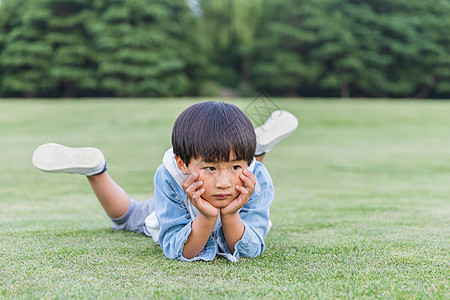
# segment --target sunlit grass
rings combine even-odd
[[[31,153],[40,143],[57,142],[72,146],[93,146],[101,148],[108,160],[110,173],[135,199],[142,200],[152,196],[154,173],[170,143],[171,128],[176,117],[185,107],[201,99],[164,99],[149,101],[124,99],[120,100],[0,101],[0,298],[65,298],[69,297],[130,298],[162,297],[167,298],[292,298],[305,297],[328,298],[384,297],[417,298],[449,298],[450,258],[450,102],[375,101],[275,100],[277,105],[296,114],[300,120],[299,130],[268,153],[265,163],[274,180],[276,191],[271,218],[274,225],[266,238],[267,250],[257,259],[241,259],[237,265],[219,258],[211,262],[185,263],[166,259],[159,247],[149,238],[136,234],[114,231],[83,176],[41,173],[31,165]],[[231,100],[243,109],[252,99]]]

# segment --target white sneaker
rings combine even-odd
[[[46,172],[63,173],[80,174],[88,176],[98,175],[106,171],[107,165],[106,161],[101,151],[96,148],[72,148],[53,143],[40,145],[33,153],[32,161],[35,167]]]
[[[257,144],[255,155],[260,155],[270,151],[272,147],[291,134],[295,131],[298,125],[298,121],[296,117],[292,114],[286,111],[282,110],[278,110],[273,112],[267,121],[261,126],[255,129]]]

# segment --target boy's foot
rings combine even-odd
[[[88,176],[98,175],[106,171],[107,165],[106,161],[101,151],[95,148],[72,148],[53,143],[48,143],[40,146],[34,151],[32,159],[34,166],[41,170],[46,172],[63,173],[80,174]]]
[[[270,151],[272,147],[288,136],[294,132],[298,125],[298,121],[296,117],[292,114],[286,111],[282,110],[278,110],[273,112],[267,121],[261,126],[255,129],[257,144],[255,155],[257,156]]]

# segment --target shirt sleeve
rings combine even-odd
[[[258,257],[264,250],[265,246],[264,239],[270,227],[270,209],[274,196],[273,182],[267,170],[262,163],[257,163],[254,170],[254,174],[257,180],[255,188],[248,202],[244,205],[239,213],[245,228],[243,236],[236,244],[234,253],[231,253],[226,243],[222,227],[219,229],[217,241],[219,246],[219,251],[231,254],[237,259],[241,256],[244,257]]]
[[[216,251],[216,247],[214,239],[210,237],[206,245],[202,251],[198,256],[191,259],[185,259],[182,255],[184,245],[191,232],[191,224],[193,220],[188,211],[183,204],[183,200],[186,195],[182,188],[176,182],[162,164],[157,170],[155,174],[155,213],[160,226],[160,231],[158,239],[160,245],[164,253],[168,258],[186,261],[204,260],[207,261],[214,259]]]

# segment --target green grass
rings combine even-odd
[[[0,298],[153,298],[362,298],[450,298],[450,102],[376,101],[275,100],[279,106],[299,116],[301,128],[271,151],[265,161],[274,181],[276,192],[271,218],[274,225],[266,238],[267,250],[257,259],[241,259],[236,265],[220,258],[210,262],[185,263],[166,259],[159,247],[149,238],[137,234],[111,231],[109,222],[83,176],[41,173],[31,165],[31,152],[41,143],[53,141],[73,146],[94,146],[102,149],[109,162],[109,172],[134,198],[142,200],[152,196],[154,173],[170,143],[171,127],[176,117],[184,108],[200,99],[168,99],[146,101],[125,99],[121,101],[102,100],[84,101],[0,101]],[[251,100],[237,99],[232,101],[243,109]]]

